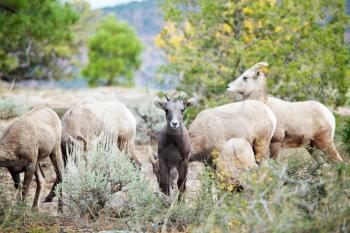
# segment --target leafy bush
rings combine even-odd
[[[236,192],[232,193],[221,191],[218,195],[218,200],[215,204],[204,225],[194,227],[194,232],[228,232],[232,231],[237,232],[347,232],[350,226],[350,203],[349,199],[350,185],[350,165],[345,163],[331,166],[317,163],[314,161],[307,161],[299,157],[292,157],[288,159],[288,164],[277,164],[272,161],[267,161],[258,169],[245,174],[245,182],[248,187],[243,193]]]
[[[78,145],[69,156],[67,166],[65,170],[61,187],[64,192],[64,196],[65,210],[63,216],[64,221],[70,221],[79,222],[83,228],[86,227],[95,230],[106,230],[106,228],[130,229],[136,231],[159,231],[163,228],[170,228],[185,229],[191,224],[204,221],[211,208],[211,199],[210,192],[211,184],[206,173],[202,175],[202,187],[198,192],[198,196],[190,205],[184,201],[177,201],[177,197],[176,193],[172,198],[165,197],[161,194],[155,193],[147,178],[143,176],[141,172],[129,158],[129,156],[118,150],[116,145],[112,142],[108,136],[103,136],[89,143],[89,149],[86,153]],[[120,202],[112,197],[123,198],[122,202],[122,206],[118,206],[120,212],[117,219],[111,218],[115,202]],[[123,195],[114,196],[118,193],[123,193]]]
[[[156,142],[157,138],[157,133],[161,128],[164,125],[165,121],[164,112],[154,106],[152,102],[148,102],[150,103],[145,103],[141,105],[134,107],[135,116],[138,118],[137,131],[137,140],[142,143],[152,143]]]
[[[167,23],[156,39],[156,44],[165,51],[169,62],[162,71],[178,76],[180,82],[179,89],[189,93],[195,92],[205,99],[204,104],[209,101],[218,101],[224,96],[227,84],[235,79],[247,68],[260,61],[267,61],[270,65],[270,70],[268,74],[269,93],[291,100],[316,99],[328,105],[338,106],[344,104],[349,83],[346,75],[348,60],[349,62],[347,47],[344,42],[344,33],[347,23],[347,17],[345,13],[345,0],[329,0],[312,2],[308,1],[287,1],[282,3],[274,0],[258,1],[232,1],[224,0],[212,1],[164,0],[161,4]]]
[[[344,122],[341,128],[342,128],[341,137],[342,142],[346,145],[346,149],[349,154],[350,152],[350,118],[347,118]]]

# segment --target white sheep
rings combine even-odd
[[[189,128],[189,134],[191,142],[191,150],[190,161],[204,161],[211,164],[213,161],[219,154],[225,142],[232,138],[242,138],[248,141],[248,142],[255,152],[255,157],[257,162],[261,162],[267,153],[269,148],[270,141],[274,132],[276,125],[276,118],[271,110],[264,104],[259,101],[253,100],[247,100],[245,101],[228,104],[202,111],[198,115]]]
[[[277,126],[270,146],[272,158],[277,158],[280,148],[294,148],[306,145],[311,154],[313,148],[317,148],[329,155],[333,161],[342,161],[334,145],[333,140],[336,126],[335,119],[332,113],[327,107],[316,101],[289,102],[273,97],[267,97],[267,89],[266,78],[261,68],[269,66],[266,62],[260,62],[247,70],[239,77],[228,85],[227,91],[241,94],[244,99],[254,99],[259,100],[266,104],[270,107],[277,118]]]
[[[37,184],[35,197],[33,204],[33,208],[39,210],[38,203],[40,199],[42,189],[44,188],[45,182],[43,175],[40,170],[40,161],[49,156],[53,164],[57,178],[57,183],[62,182],[62,172],[63,164],[61,150],[60,146],[62,129],[60,120],[56,113],[51,109],[46,107],[36,107],[16,120],[9,126],[6,129],[0,139],[0,167],[6,167],[10,171],[15,183],[15,187],[19,188],[20,182],[19,172],[25,172],[22,190],[22,197],[24,201],[27,198],[29,189],[33,176],[35,175]],[[62,211],[62,203],[60,198],[59,203],[59,210]]]
[[[109,134],[112,136],[114,142],[117,143],[120,150],[124,150],[130,154],[132,160],[139,166],[142,165],[137,157],[135,148],[136,126],[136,119],[129,109],[122,103],[118,101],[107,101],[105,102],[98,102],[82,104],[78,104],[66,111],[62,118],[62,131],[61,148],[65,165],[67,161],[67,152],[70,153],[74,145],[81,145],[86,151],[88,148],[88,142],[95,137],[100,136],[102,132]],[[57,183],[56,181],[49,194],[45,199],[45,202],[51,202],[55,195],[54,189]]]
[[[241,180],[241,176],[243,171],[254,168],[258,167],[257,163],[256,163],[253,150],[248,141],[242,138],[232,138],[225,143],[219,156],[216,160],[216,168],[217,166],[216,172],[222,183],[224,183],[226,187],[231,187],[228,189],[233,189],[234,187],[238,187],[242,185]]]
[[[122,103],[118,101],[107,101],[105,102],[98,102],[76,105],[67,111],[62,118],[62,124],[63,128],[62,135],[62,149],[64,152],[67,150],[66,146],[70,146],[78,142],[83,142],[85,148],[88,142],[91,137],[98,136],[103,132],[111,133],[114,140],[118,145],[119,149],[124,150],[130,153],[131,157],[139,167],[141,164],[137,157],[135,148],[136,126],[136,119],[129,109]]]

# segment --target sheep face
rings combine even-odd
[[[169,99],[170,98],[166,97],[167,101],[156,101],[155,104],[157,107],[165,111],[166,116],[167,126],[171,128],[172,129],[176,129],[183,126],[183,114],[185,109],[193,104],[193,100],[192,99],[188,100],[183,100],[179,99],[174,101]]]
[[[266,83],[265,76],[263,72],[262,73],[261,68],[267,66],[267,63],[263,62],[261,62],[246,70],[242,75],[232,82],[228,84],[227,89],[228,92],[232,92],[237,93],[241,95],[245,98],[249,97],[254,94],[259,92],[265,87]]]

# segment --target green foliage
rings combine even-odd
[[[225,0],[214,1],[206,0],[198,1],[176,0],[166,0],[161,4],[166,18],[169,23],[160,34],[156,41],[159,47],[163,48],[168,56],[170,64],[162,70],[174,74],[181,73],[181,84],[179,88],[189,93],[197,92],[206,99],[215,100],[223,97],[227,84],[235,79],[247,68],[259,61],[266,61],[271,65],[268,74],[268,84],[270,93],[288,100],[297,100],[316,99],[330,105],[340,105],[345,103],[345,94],[348,88],[348,79],[346,75],[346,66],[348,62],[348,52],[344,42],[344,33],[348,20],[345,14],[345,2],[341,0],[329,0],[303,1],[289,0],[285,1],[265,0],[252,1],[242,0],[229,1]]]
[[[207,219],[202,225],[194,226],[194,232],[299,232],[344,232],[344,229],[349,229],[350,225],[348,193],[350,189],[350,179],[348,175],[350,171],[350,165],[345,163],[339,165],[331,166],[320,165],[312,161],[307,162],[301,157],[293,157],[289,159],[288,166],[281,164],[276,164],[271,161],[266,162],[257,170],[247,172],[245,175],[245,181],[248,187],[243,193],[228,193],[223,191],[219,193],[217,198]]]
[[[339,132],[338,134],[340,134],[342,143],[345,145],[345,149],[348,154],[350,153],[350,118],[347,116],[337,116],[337,122],[338,128],[337,128]]]
[[[109,85],[117,83],[131,86],[133,82],[132,78],[134,70],[138,69],[141,63],[139,55],[140,56],[142,49],[142,45],[134,31],[125,23],[119,22],[112,16],[107,16],[100,24],[97,28],[96,34],[89,39],[89,63],[83,71],[83,75],[87,77],[89,81],[89,83],[94,85],[101,81],[105,81]],[[125,79],[121,79],[122,76]]]
[[[77,22],[78,16],[69,3],[63,3],[62,1],[48,0],[43,1],[39,0],[28,1],[24,0],[17,1],[9,0],[1,1],[0,12],[0,78],[7,80],[20,80],[26,78],[45,78],[52,77],[57,65],[59,58],[64,58],[67,54],[62,45],[72,39],[72,32],[70,26]]]
[[[112,142],[109,136],[102,136],[89,144],[89,149],[86,154],[82,150],[79,146],[75,147],[69,158],[66,170],[63,177],[62,187],[68,197],[67,203],[69,208],[71,209],[70,214],[75,214],[79,217],[88,215],[93,218],[97,217],[105,206],[106,202],[110,201],[113,193],[135,187],[142,189],[144,180],[140,176],[140,172],[128,158],[124,153],[119,151],[115,143]],[[137,185],[134,184],[136,181]]]
[[[84,152],[79,146],[75,147],[72,153],[69,157],[68,163],[63,176],[63,182],[60,187],[64,190],[64,202],[66,206],[63,216],[63,221],[70,222],[68,221],[80,222],[82,227],[96,230],[106,230],[106,225],[118,227],[118,229],[128,229],[138,232],[160,231],[163,227],[170,228],[185,229],[191,224],[204,222],[212,207],[211,193],[207,191],[213,186],[209,177],[205,172],[200,179],[202,184],[195,202],[189,203],[183,201],[179,202],[176,195],[169,200],[161,194],[155,193],[149,181],[143,176],[141,172],[133,163],[128,156],[118,150],[115,144],[107,136],[103,136],[93,141],[88,143],[88,151]],[[115,204],[121,202],[117,209],[118,213],[117,215],[118,219],[112,219],[111,217],[116,208]],[[124,194],[118,196],[115,200],[115,194]]]

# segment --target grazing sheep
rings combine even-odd
[[[172,101],[166,96],[167,101],[156,101],[155,104],[158,108],[165,110],[167,124],[160,130],[158,138],[158,158],[157,160],[150,156],[150,160],[153,167],[153,171],[157,178],[160,189],[164,194],[169,195],[170,193],[170,186],[172,182],[171,177],[171,169],[176,168],[178,172],[178,178],[177,182],[178,188],[182,195],[186,189],[186,181],[188,169],[190,146],[190,142],[188,134],[183,122],[183,113],[186,108],[193,104],[192,100],[185,101],[183,100],[178,100]]]
[[[93,137],[99,136],[104,131],[112,134],[114,141],[118,143],[119,149],[124,150],[130,153],[132,158],[139,167],[141,164],[136,155],[135,147],[136,127],[136,119],[127,107],[119,101],[110,101],[106,102],[98,102],[79,105],[73,107],[66,112],[62,118],[62,125],[63,129],[62,134],[62,150],[65,155],[66,151],[66,146],[71,146],[76,143],[81,142],[83,143],[85,150],[89,140]]]
[[[233,189],[235,187],[239,187],[242,185],[240,176],[243,171],[249,169],[258,167],[257,163],[256,163],[253,150],[248,141],[242,138],[232,138],[226,142],[223,146],[222,150],[218,158],[216,159],[217,173],[222,183],[224,183],[226,187],[232,187],[229,189]]]
[[[60,146],[62,129],[60,120],[56,113],[51,109],[46,107],[36,107],[13,122],[4,132],[0,139],[0,167],[6,167],[10,172],[15,182],[15,187],[18,188],[20,183],[20,178],[19,173],[24,171],[25,173],[22,190],[22,199],[26,200],[33,175],[35,175],[37,184],[36,192],[33,204],[33,209],[39,209],[38,204],[45,182],[39,163],[40,161],[49,156],[53,164],[57,178],[57,183],[62,182],[62,172],[63,164],[61,150]],[[62,209],[62,203],[60,199],[58,205],[60,212]]]
[[[106,102],[97,102],[77,105],[66,111],[62,118],[62,134],[61,147],[65,165],[67,161],[67,152],[70,153],[74,145],[82,145],[85,151],[87,149],[89,140],[100,135],[103,131],[111,134],[115,142],[117,142],[120,150],[124,150],[130,154],[133,161],[139,166],[141,166],[141,164],[137,157],[135,149],[136,125],[136,119],[127,107],[119,101],[108,101]],[[45,198],[45,202],[51,202],[54,196],[55,196],[54,189],[57,183],[56,182],[48,196]]]
[[[245,101],[228,104],[202,111],[198,115],[189,128],[189,134],[191,142],[191,154],[190,161],[204,161],[211,165],[213,161],[218,155],[226,141],[232,138],[242,138],[248,141],[255,153],[256,162],[261,162],[265,155],[267,154],[270,142],[276,126],[276,118],[270,109],[264,104],[259,101],[253,100],[247,100]]]
[[[332,160],[337,162],[342,161],[334,145],[333,140],[336,125],[334,116],[328,108],[316,101],[289,102],[276,98],[267,96],[267,89],[266,78],[261,69],[269,65],[265,62],[260,62],[247,70],[239,77],[228,85],[227,91],[241,94],[244,99],[256,99],[261,101],[271,108],[277,118],[277,127],[270,146],[272,158],[277,158],[280,148],[294,148],[306,145],[312,146],[307,148],[311,154],[313,148],[317,148],[329,155]]]

